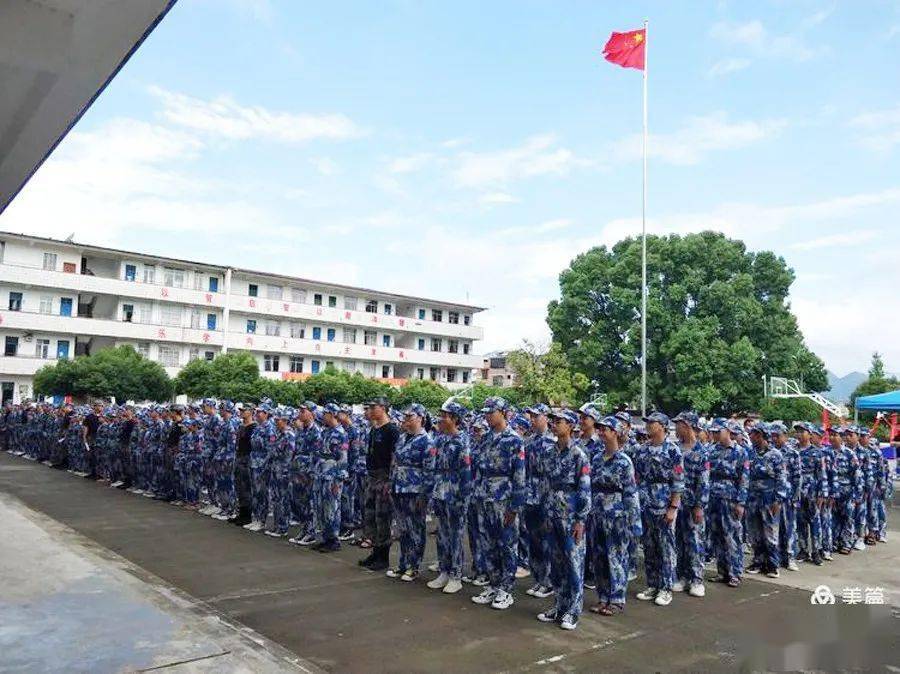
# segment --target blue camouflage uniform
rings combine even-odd
[[[740,581],[743,574],[743,520],[735,512],[737,507],[746,508],[748,500],[750,463],[746,447],[733,441],[730,446],[717,442],[711,446],[708,456],[710,467],[710,498],[708,510],[708,521],[712,551],[716,559],[718,572],[722,579]],[[724,420],[717,419],[710,426],[710,432],[717,432],[727,427]]]
[[[797,538],[797,520],[803,488],[801,459],[799,450],[789,441],[781,446],[775,445],[784,456],[787,485],[787,492],[780,513],[779,547],[782,566],[787,566],[790,561],[796,559],[799,549]],[[786,427],[779,423],[772,423],[771,427],[774,433],[787,433]]]
[[[417,434],[403,434],[395,449],[393,464],[391,470],[391,483],[400,548],[399,569],[403,571],[418,571],[425,548],[427,503],[434,484],[437,451],[428,433],[421,429]]]
[[[336,544],[341,525],[341,495],[348,473],[347,469],[349,444],[346,432],[341,424],[324,429],[315,464],[315,481],[317,492],[317,517],[323,541],[327,544]],[[332,403],[324,408],[327,413],[337,415],[337,406]]]
[[[469,431],[469,442],[472,466],[472,496],[470,496],[466,517],[466,529],[470,552],[472,557],[471,580],[488,578],[488,569],[485,551],[481,544],[482,540],[481,531],[484,520],[484,505],[482,501],[474,496],[475,486],[480,481],[479,460],[483,447],[487,440],[487,424],[482,420],[476,423],[481,433],[480,437],[473,431]]]
[[[877,539],[882,531],[884,520],[886,516],[885,505],[885,479],[886,471],[885,467],[886,461],[881,451],[877,440],[873,436],[866,445],[868,451],[872,486],[869,493],[867,505],[867,531],[870,536]]]
[[[298,432],[296,448],[292,465],[292,491],[293,517],[300,525],[300,537],[306,535],[315,537],[317,529],[316,523],[317,519],[314,506],[317,501],[313,496],[314,481],[313,470],[315,459],[321,452],[322,436],[322,428],[313,420],[308,426],[302,426]]]
[[[554,435],[548,430],[543,433],[535,433],[529,437],[525,443],[526,500],[522,513],[522,518],[527,537],[529,564],[535,583],[550,588],[550,541],[547,516],[548,477],[547,473],[550,463],[549,458],[556,454]],[[543,404],[530,407],[528,411],[537,414],[549,414],[549,408]]]
[[[347,477],[343,482],[341,497],[341,518],[342,528],[347,531],[351,531],[361,524],[361,513],[359,505],[358,491],[360,484],[357,478],[356,468],[359,462],[358,455],[362,448],[359,438],[360,433],[358,428],[353,424],[351,419],[345,424],[341,423],[347,437],[348,446],[347,463]],[[349,415],[349,410],[342,408],[342,411]]]
[[[216,482],[216,496],[215,501],[225,515],[229,517],[236,515],[236,497],[234,477],[235,463],[239,431],[241,422],[233,413],[227,420],[223,420],[223,424],[219,436],[218,447],[214,459]]]
[[[295,452],[296,435],[290,424],[292,410],[286,409],[276,411],[275,418],[288,422],[284,429],[278,429],[277,423],[274,428],[274,435],[268,437],[268,466],[271,504],[273,512],[273,532],[280,535],[287,533],[290,524],[291,496],[290,492],[291,484],[290,476],[291,462]]]
[[[185,424],[185,430],[179,441],[179,451],[175,461],[176,467],[180,474],[179,487],[175,495],[186,504],[196,506],[200,498],[200,469],[201,455],[204,443],[204,438],[200,420],[196,419],[189,419]]]
[[[251,446],[250,457],[251,487],[251,514],[254,522],[265,523],[268,515],[269,507],[269,463],[268,459],[271,445],[275,442],[276,436],[274,422],[271,418],[267,418],[265,422],[259,422],[253,430],[250,441]]]
[[[467,437],[464,433],[458,432],[452,435],[443,433],[435,435],[436,456],[434,484],[432,495],[432,501],[437,524],[437,550],[439,571],[454,579],[461,579],[464,560],[463,539],[466,521],[467,507],[471,492],[472,482],[471,454]]]
[[[859,464],[858,456],[852,449],[842,444],[840,448],[835,450],[833,488],[834,499],[832,516],[833,520],[834,541],[840,551],[850,551],[855,541],[855,508],[862,496],[863,482],[863,474]]]
[[[755,451],[751,458],[748,510],[748,537],[753,548],[754,566],[770,572],[777,571],[780,563],[779,537],[780,515],[771,511],[774,505],[783,503],[787,496],[789,488],[785,463],[783,454],[773,446],[769,446],[764,452]],[[767,424],[758,423],[751,431],[761,433],[767,439],[771,433]]]
[[[835,551],[836,547],[833,512],[835,491],[834,484],[835,473],[834,468],[836,457],[835,449],[829,444],[821,444],[821,439],[824,431],[818,426],[814,426],[814,443],[819,442],[818,448],[820,449],[825,465],[825,482],[827,493],[827,497],[820,511],[821,523],[821,551],[827,558]]]
[[[684,479],[685,484],[676,521],[677,577],[689,585],[703,583],[703,570],[706,552],[705,547],[706,514],[708,509],[710,490],[710,465],[708,451],[698,440],[690,449],[683,451]],[[687,414],[683,416],[692,427],[696,427],[698,420],[695,414]],[[695,521],[694,512],[698,507],[701,512],[700,522]]]
[[[820,447],[811,444],[804,447],[798,447],[802,475],[800,505],[797,514],[797,538],[799,551],[812,560],[819,560],[822,548],[822,508],[819,501],[829,498],[828,481],[825,457]],[[811,424],[801,423],[794,426],[812,432]]]
[[[858,459],[862,486],[858,504],[855,509],[854,516],[855,542],[865,538],[866,534],[868,518],[868,510],[874,488],[877,468],[872,463],[868,446],[860,443],[854,449]],[[852,427],[858,432],[858,427]]]

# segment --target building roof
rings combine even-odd
[[[468,304],[422,297],[373,289],[286,275],[219,264],[214,264],[184,259],[160,256],[149,253],[144,253],[56,239],[14,232],[0,231],[0,236],[13,237],[25,240],[36,241],[77,248],[81,250],[151,259],[160,262],[191,266],[209,270],[222,271],[229,269],[238,273],[266,278],[284,280],[355,292],[361,294],[368,294],[394,299],[418,301],[430,305],[434,304],[449,307],[464,309],[475,313],[486,310],[487,308]]]

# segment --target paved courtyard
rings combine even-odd
[[[861,668],[871,671],[894,671],[900,660],[900,536],[896,524],[900,509],[891,510],[891,542],[816,569],[808,564],[774,582],[751,577],[736,591],[710,584],[704,600],[677,594],[671,607],[659,608],[630,599],[626,613],[613,619],[586,614],[573,634],[537,622],[534,617],[545,603],[524,594],[524,582],[510,611],[499,612],[470,603],[471,587],[451,597],[426,589],[423,581],[406,585],[358,568],[356,547],[325,556],[161,503],[122,492],[3,453],[0,465],[0,671],[239,671],[324,670],[341,672],[658,671]],[[842,604],[839,594],[844,587],[883,588],[886,606]],[[810,605],[811,588],[827,583],[839,597],[833,606]]]

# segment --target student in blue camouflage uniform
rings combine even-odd
[[[359,439],[359,428],[353,423],[352,410],[349,405],[342,405],[338,415],[338,419],[347,437],[348,446],[347,463],[347,477],[344,481],[341,496],[341,531],[338,538],[343,541],[351,541],[354,536],[354,530],[361,524],[361,514],[358,509],[358,492],[359,484],[356,478],[356,468],[359,462],[358,454],[362,449],[362,444]]]
[[[464,560],[463,545],[467,508],[472,486],[472,476],[471,455],[467,436],[460,429],[467,410],[458,403],[449,400],[441,407],[441,416],[438,424],[439,432],[435,435],[434,444],[437,451],[432,501],[437,524],[437,547],[439,575],[426,585],[432,589],[441,589],[444,593],[451,594],[458,592],[462,587],[461,579]]]
[[[856,550],[861,551],[865,549],[864,541],[866,532],[868,500],[874,485],[874,478],[868,448],[859,442],[859,428],[853,425],[845,428],[842,434],[845,444],[856,456],[859,466],[858,470],[860,475],[860,487],[857,500],[854,505],[853,520],[853,538],[851,547]]]
[[[201,409],[204,432],[204,446],[201,455],[201,462],[200,466],[202,490],[202,499],[205,504],[200,513],[211,516],[219,513],[220,509],[216,501],[216,473],[215,458],[221,446],[221,436],[224,425],[222,418],[218,413],[216,401],[211,399],[204,399],[201,403]]]
[[[218,448],[213,458],[213,465],[215,477],[215,501],[220,511],[212,517],[221,521],[229,521],[237,517],[237,508],[234,473],[240,421],[235,414],[235,404],[229,401],[225,401],[220,406],[222,422],[218,443]]]
[[[708,508],[708,520],[712,550],[717,564],[718,576],[716,580],[736,589],[740,585],[743,574],[743,525],[744,513],[748,500],[750,462],[746,448],[734,440],[742,431],[739,424],[716,418],[709,426],[709,432],[716,440],[709,450],[708,457],[710,465],[710,500]]]
[[[753,551],[753,563],[747,569],[748,574],[764,572],[768,577],[779,578],[780,554],[779,545],[780,511],[787,496],[789,487],[784,457],[780,451],[769,443],[773,433],[768,424],[760,422],[751,427],[750,436],[754,451],[751,457],[749,496],[748,505],[748,535]]]
[[[273,527],[265,531],[266,535],[278,538],[284,537],[287,533],[290,523],[290,464],[295,452],[296,437],[291,423],[294,412],[293,408],[277,408],[273,413],[275,432],[273,436],[269,436],[267,457],[271,504],[273,512]]]
[[[821,556],[824,561],[832,561],[836,548],[835,544],[833,514],[834,502],[834,465],[836,456],[834,449],[828,441],[822,442],[826,435],[822,428],[816,425],[811,425],[811,442],[812,446],[819,449],[823,458],[825,473],[825,488],[827,494],[820,510],[821,524]]]
[[[319,552],[328,553],[339,550],[341,546],[338,539],[341,525],[341,495],[347,476],[349,443],[347,435],[338,418],[340,406],[335,403],[328,403],[322,409],[322,417],[325,427],[315,464],[316,478],[315,482],[318,493],[316,501],[318,507],[317,518],[321,531],[322,540],[311,547]]]
[[[404,411],[403,432],[395,450],[391,475],[392,491],[400,549],[398,567],[389,569],[386,573],[388,577],[401,579],[406,582],[414,581],[418,576],[422,557],[424,553],[426,533],[426,517],[428,502],[434,483],[437,451],[430,437],[422,426],[427,413],[422,405],[414,403]]]
[[[196,510],[199,504],[200,494],[199,470],[200,456],[203,450],[204,441],[201,421],[197,418],[189,418],[184,422],[185,432],[181,437],[179,443],[179,452],[176,458],[176,465],[180,470],[180,494],[178,498],[190,509]]]
[[[591,507],[590,461],[581,444],[572,434],[578,426],[578,415],[573,411],[564,409],[550,414],[556,439],[553,455],[544,457],[548,486],[546,497],[547,524],[551,559],[551,580],[556,597],[554,607],[537,615],[541,622],[557,622],[563,630],[575,630],[582,611],[585,545],[585,522]]]
[[[860,467],[858,455],[844,443],[844,438],[857,435],[846,428],[832,429],[830,436],[835,456],[834,461],[833,494],[834,492],[833,519],[834,540],[839,553],[849,556],[855,541],[855,513],[862,497],[864,475]]]
[[[517,561],[518,518],[525,501],[525,460],[524,443],[508,426],[506,414],[511,407],[503,397],[490,397],[485,400],[481,411],[490,428],[476,458],[477,464],[477,480],[473,497],[479,502],[483,519],[479,523],[479,543],[483,551],[491,584],[471,600],[476,604],[488,605],[497,610],[505,610],[514,603],[513,591]]]
[[[700,597],[706,596],[703,576],[706,535],[705,531],[706,515],[709,499],[709,476],[710,466],[708,452],[696,436],[700,426],[699,416],[692,412],[682,412],[674,418],[676,432],[683,458],[685,485],[676,522],[677,578],[673,586],[673,591],[682,591],[686,588],[691,596]]]
[[[580,440],[590,463],[598,452],[602,453],[604,446],[596,425],[603,419],[603,412],[593,403],[586,403],[579,408],[579,422]],[[591,552],[594,548],[593,540],[594,526],[592,522],[593,512],[588,514],[585,524],[585,547],[586,551],[584,565],[585,570],[584,577],[584,585],[586,589],[596,590],[595,578],[596,574],[593,566],[594,556]]]
[[[881,457],[881,469],[880,478],[877,483],[878,487],[878,497],[876,500],[876,512],[875,529],[873,533],[874,540],[877,542],[887,542],[887,528],[886,523],[887,515],[885,503],[893,502],[894,494],[893,478],[891,474],[890,464],[881,454],[881,450],[878,442],[876,438],[872,438],[871,441],[873,450],[878,452]]]
[[[784,457],[787,483],[787,493],[780,512],[779,542],[781,566],[792,571],[798,571],[799,567],[796,560],[799,549],[797,539],[797,513],[799,509],[802,491],[802,473],[801,458],[798,450],[793,446],[792,441],[788,436],[788,428],[780,422],[775,422],[770,425],[771,436],[774,447],[780,451]]]
[[[640,443],[637,438],[637,429],[632,429],[632,419],[629,412],[622,410],[612,415],[620,421],[619,446],[628,458],[634,463],[635,453],[647,436],[643,436]],[[628,548],[628,581],[637,579],[637,568],[638,546],[643,534],[641,510],[639,506],[631,515],[630,522],[632,535],[629,539]],[[643,427],[640,432],[645,433]]]
[[[311,400],[299,405],[298,412],[299,425],[294,455],[291,467],[292,483],[292,511],[293,519],[298,522],[300,529],[296,536],[290,539],[291,543],[307,546],[317,543],[315,503],[313,492],[314,486],[314,470],[315,458],[321,454],[322,430],[316,421],[317,406]]]
[[[525,593],[542,598],[551,595],[553,591],[550,579],[550,539],[548,535],[547,502],[548,477],[547,472],[550,463],[548,459],[556,453],[555,438],[548,426],[549,407],[543,404],[537,404],[525,410],[529,417],[531,430],[525,442],[526,499],[521,518],[526,531],[529,563],[534,583]]]
[[[661,412],[655,412],[644,419],[648,436],[648,441],[636,451],[634,463],[642,510],[642,517],[644,560],[648,588],[636,596],[643,601],[653,601],[661,607],[671,603],[676,567],[675,522],[684,488],[684,472],[682,455],[677,445],[667,438],[669,418]]]
[[[257,419],[257,425],[251,437],[250,467],[251,475],[251,513],[252,521],[243,527],[251,531],[264,531],[269,509],[269,483],[270,479],[269,464],[269,454],[271,445],[275,442],[276,436],[274,422],[270,417],[271,409],[268,403],[261,401],[256,413]]]
[[[822,511],[825,501],[828,497],[828,482],[826,470],[826,461],[820,447],[814,446],[811,442],[813,428],[811,423],[803,422],[796,422],[793,427],[798,441],[797,450],[799,454],[802,474],[801,481],[800,503],[797,513],[797,522],[798,560],[812,563],[818,566],[822,564]]]
[[[859,442],[868,460],[869,470],[869,487],[865,494],[866,505],[865,503],[866,517],[863,538],[864,545],[874,546],[877,542],[877,532],[879,527],[878,502],[883,489],[882,481],[884,472],[883,465],[884,459],[877,442],[874,438],[870,438],[868,429],[863,426],[857,426]]]
[[[463,582],[469,582],[478,587],[483,587],[489,585],[487,562],[485,552],[481,544],[481,524],[484,520],[483,503],[480,499],[474,497],[474,486],[480,478],[478,467],[478,458],[481,454],[481,450],[489,435],[489,428],[486,421],[479,419],[472,423],[469,439],[470,449],[472,460],[472,472],[473,494],[470,498],[466,516],[466,526],[469,549],[472,557],[471,574],[463,577]]]
[[[593,530],[590,539],[592,547],[586,553],[592,557],[599,603],[591,608],[592,612],[607,616],[612,616],[624,610],[628,580],[629,542],[633,537],[632,530],[633,513],[640,510],[634,467],[631,460],[619,446],[622,422],[614,416],[607,416],[599,421],[597,425],[602,435],[602,450],[593,453],[591,457],[591,471],[592,509],[588,521]]]

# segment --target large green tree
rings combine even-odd
[[[647,360],[649,404],[670,412],[689,407],[705,412],[724,414],[758,408],[761,402],[761,377],[766,374],[802,379],[809,390],[827,390],[827,378],[823,362],[806,347],[786,297],[795,275],[782,258],[769,251],[749,252],[743,243],[712,231],[695,234],[648,237],[648,349]],[[640,402],[640,375],[641,241],[630,237],[610,248],[598,247],[576,257],[560,275],[561,300],[550,302],[547,320],[554,336],[574,369],[588,376],[594,393],[607,393],[610,404]]]
[[[886,375],[882,356],[876,351],[872,357],[867,379],[859,384],[850,397],[850,409],[854,408],[858,397],[888,392],[900,389],[900,381],[895,377]],[[860,412],[859,417],[865,421],[873,421],[875,416],[875,412]]]
[[[173,392],[172,382],[160,364],[142,357],[129,345],[114,348],[102,349],[89,356],[80,356],[71,360],[61,360],[54,365],[49,365],[36,372],[34,380],[34,388],[37,395],[72,395],[78,397],[113,398],[118,404],[128,400],[141,401],[164,401],[169,399]]]
[[[189,398],[215,397],[237,400],[250,400],[257,392],[254,388],[259,377],[259,369],[257,360],[249,352],[237,352],[219,355],[211,361],[199,359],[190,362],[179,372],[174,381],[176,393],[185,393]]]
[[[566,354],[558,343],[553,342],[547,350],[542,352],[532,343],[526,340],[520,348],[509,352],[506,357],[508,366],[515,374],[516,385],[523,397],[533,402],[543,402],[555,405],[572,405],[583,400],[591,382],[584,374],[572,370]]]

